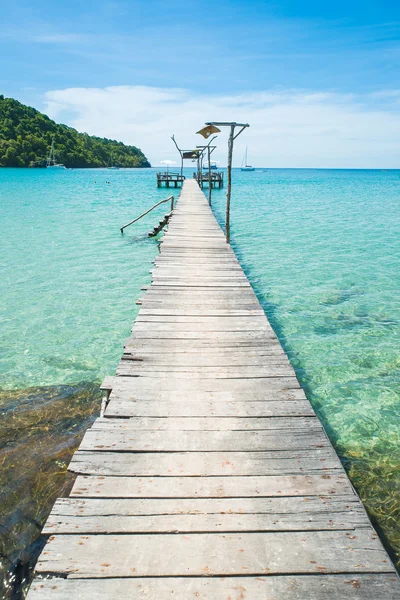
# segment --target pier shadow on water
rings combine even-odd
[[[73,482],[73,476],[67,472],[67,466],[84,433],[99,413],[101,401],[101,396],[98,383],[84,382],[80,384],[30,388],[22,390],[0,390],[0,595],[1,600],[18,600],[23,597],[30,580],[35,562],[44,545],[41,530],[56,498],[68,494]]]

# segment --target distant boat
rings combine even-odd
[[[119,170],[120,167],[113,164],[113,156],[111,153],[110,158],[109,166],[107,168],[111,170]]]
[[[245,154],[242,162],[241,171],[255,171],[255,168],[250,165],[247,164],[247,157],[248,149],[246,145],[246,147]]]
[[[62,164],[56,162],[54,146],[54,139],[53,137],[49,155],[47,158],[46,164],[46,168],[55,169],[66,169],[66,167]]]
[[[216,170],[218,169],[216,161],[210,161],[210,169],[212,170]],[[208,170],[209,168],[208,163],[204,164],[203,165],[203,169]]]

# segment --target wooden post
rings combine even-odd
[[[211,205],[212,188],[211,177],[211,169],[210,158],[211,154],[210,150],[210,146],[208,146],[208,181],[209,183],[208,200],[210,207]]]
[[[200,187],[201,189],[202,187],[202,183],[200,175],[200,156],[199,154],[197,161],[197,180]]]
[[[226,205],[226,242],[230,244],[230,205],[231,195],[232,173],[231,174],[232,167],[233,145],[234,137],[235,125],[231,125],[229,138],[228,143],[228,156],[227,175],[228,179],[227,186],[227,192],[226,196],[227,200]]]
[[[173,211],[174,205],[174,196],[171,196],[171,212]]]
[[[227,169],[228,177],[227,191],[226,198],[227,196],[226,213],[226,240],[228,244],[230,241],[230,205],[232,181],[232,173],[231,171],[232,167],[233,145],[234,141],[242,132],[245,128],[249,127],[249,123],[225,122],[207,122],[206,127],[198,132],[206,138],[210,135],[210,127],[213,127],[212,132],[219,132],[218,127],[230,127],[230,133],[228,143],[228,165]],[[235,135],[235,127],[240,127],[239,132]],[[222,182],[220,180],[220,188]]]

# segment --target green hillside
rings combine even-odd
[[[80,133],[68,126],[56,123],[35,109],[24,105],[17,101],[0,95],[0,167],[44,167],[53,137],[54,141],[57,161],[70,168],[99,167],[108,166],[112,157],[113,164],[122,167],[151,167],[150,163],[140,149],[112,140],[89,135],[85,133]]]

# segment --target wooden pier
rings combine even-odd
[[[211,171],[211,188],[217,188],[221,189],[224,185],[224,181],[223,172],[215,171]],[[209,176],[208,171],[204,171],[199,174],[196,172],[193,173],[193,178],[198,182],[201,187],[209,186]]]
[[[141,299],[141,307],[115,377],[107,378],[102,387],[110,392],[105,414],[88,430],[69,467],[77,476],[69,498],[58,499],[43,531],[50,538],[36,565],[37,576],[28,595],[29,600],[113,599],[178,600],[394,600],[400,598],[400,584],[394,568],[347,477],[247,279],[195,180],[186,180],[154,267],[152,284]]]
[[[157,172],[157,187],[161,187],[163,186],[168,188],[170,187],[174,187],[176,188],[182,186],[185,180],[185,176],[179,173],[165,172]]]

